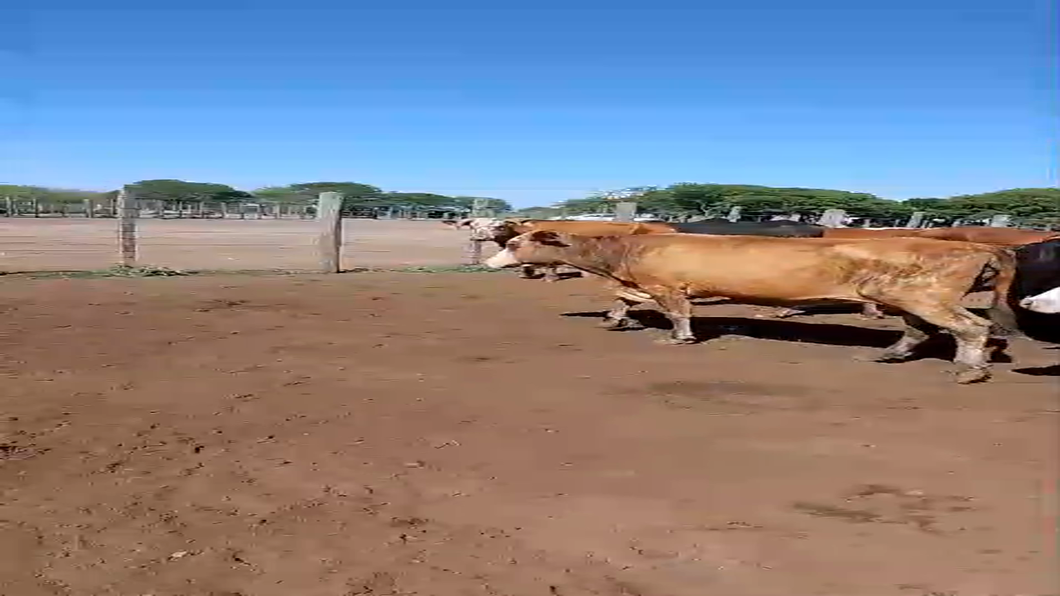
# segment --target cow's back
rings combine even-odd
[[[1017,246],[1039,242],[1053,238],[1060,237],[1060,233],[998,227],[962,226],[961,227],[939,228],[931,228],[919,230],[918,237],[983,243],[1004,246]]]
[[[794,301],[824,296],[836,296],[869,279],[875,284],[888,283],[888,277],[900,282],[923,266],[923,259],[957,261],[970,257],[978,258],[995,249],[975,243],[941,241],[936,239],[894,238],[831,239],[823,238],[784,238],[743,235],[666,234],[638,236],[614,239],[625,245],[623,267],[639,286],[656,285],[683,288],[696,288],[700,291],[733,297],[746,296],[765,296]],[[856,292],[848,297],[857,298]]]

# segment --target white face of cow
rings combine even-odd
[[[505,228],[505,221],[501,219],[489,218],[471,218],[473,219],[464,220],[456,224],[454,228],[467,227],[470,231],[470,239],[478,241],[487,241],[494,240],[500,237]]]
[[[1020,306],[1028,310],[1044,314],[1060,314],[1060,286],[1036,295],[1025,298],[1020,301]]]
[[[507,247],[497,253],[483,262],[488,267],[495,269],[500,269],[517,265],[520,263],[511,249]]]

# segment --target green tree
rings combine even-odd
[[[474,201],[481,199],[485,201],[485,208],[498,215],[510,213],[514,210],[511,204],[502,199],[486,197],[460,196],[451,197],[452,204],[455,208],[454,210],[460,213],[470,213],[473,207]]]
[[[138,199],[151,200],[192,202],[196,201],[219,202],[231,202],[247,200],[252,195],[224,184],[191,182],[172,179],[156,179],[139,181],[127,186],[126,190]]]
[[[968,195],[962,195],[946,198],[913,198],[902,202],[912,211],[921,211],[926,213],[929,218],[952,222],[956,220],[982,221],[999,214],[1010,214],[1018,222],[1033,224],[1051,224],[1060,219],[1060,188],[1018,188]]]
[[[9,198],[16,200],[46,199],[49,195],[50,189],[44,187],[24,185],[14,185],[0,184],[0,197]]]
[[[109,198],[108,193],[88,190],[52,188],[24,185],[0,185],[0,199],[9,198],[18,201],[36,200],[42,203],[80,203],[87,199],[100,202]]]
[[[377,203],[384,193],[379,187],[362,183],[352,182],[309,182],[277,187],[263,187],[252,192],[253,196],[260,200],[270,202],[309,204],[316,201],[320,193],[327,192],[338,192],[343,195],[343,209],[351,209],[357,207],[371,206]]]

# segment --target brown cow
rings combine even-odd
[[[846,239],[869,238],[910,237],[958,241],[975,242],[1000,246],[1020,246],[1060,237],[1060,233],[999,227],[968,226],[958,227],[926,228],[883,228],[877,229],[855,228],[826,228],[823,234],[823,238],[839,238]],[[867,318],[883,318],[883,313],[874,304],[866,304],[863,308],[863,315]],[[798,308],[784,309],[773,315],[776,318],[785,318],[802,313],[812,304]]]
[[[648,234],[655,233],[671,233],[675,230],[668,225],[660,222],[639,222],[629,223],[619,222],[562,220],[473,218],[456,222],[444,222],[456,228],[466,227],[472,230],[472,239],[495,241],[502,250],[507,241],[523,233],[542,230],[568,233],[589,236]],[[544,279],[550,283],[560,280],[556,264],[542,266],[545,270]],[[522,265],[520,276],[527,279],[533,278],[538,265]]]
[[[1013,247],[1060,238],[1060,232],[1052,231],[1044,231],[999,227],[969,226],[921,229],[915,237],[984,243],[999,246],[1009,246]]]
[[[901,310],[907,326],[902,337],[878,357],[879,362],[905,360],[938,327],[954,335],[958,346],[955,359],[960,384],[981,381],[990,377],[986,347],[991,331],[991,321],[972,314],[959,303],[967,293],[992,289],[995,301],[989,312],[1001,331],[1015,330],[1015,316],[1005,299],[1015,274],[1015,258],[1003,249],[981,244],[908,238],[874,239],[772,238],[768,237],[667,234],[593,238],[539,230],[511,239],[504,250],[487,260],[486,265],[496,268],[525,264],[563,263],[622,285],[633,300],[621,296],[604,323],[613,328],[624,326],[630,305],[649,295],[673,323],[673,333],[666,343],[682,344],[696,341],[690,326],[691,298],[725,296],[742,303],[767,305],[832,301],[881,304]]]

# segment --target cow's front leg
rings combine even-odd
[[[554,265],[550,265],[545,267],[544,281],[549,282],[557,282],[561,279],[559,274],[557,270],[558,266]]]
[[[686,296],[674,290],[666,290],[659,292],[649,291],[664,313],[672,323],[673,327],[670,337],[657,340],[660,344],[671,345],[682,345],[695,343],[696,339],[691,328],[692,305]]]
[[[534,279],[535,277],[536,265],[524,264],[520,266],[520,273],[519,277],[523,279]]]

